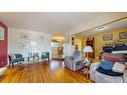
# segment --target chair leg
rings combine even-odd
[[[49,59],[48,57],[48,61],[49,63]]]
[[[9,68],[12,67],[12,69],[14,64],[11,62],[9,62]]]
[[[9,69],[11,65],[11,64],[9,61]]]
[[[0,81],[3,77],[2,74],[1,76],[0,74]]]
[[[12,63],[12,69],[14,67],[14,63]]]

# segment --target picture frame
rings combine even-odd
[[[76,43],[75,48],[75,50],[78,51],[78,45]]]
[[[119,35],[119,39],[127,39],[127,31],[123,31],[125,32],[120,32]]]
[[[72,41],[74,41],[74,37],[72,37]]]
[[[74,42],[72,42],[72,45],[74,45]]]
[[[4,40],[4,36],[5,36],[4,32],[5,32],[3,27],[0,26],[0,40]]]
[[[20,43],[20,49],[25,49],[29,48],[28,44],[26,43]]]
[[[113,35],[112,34],[108,34],[103,36],[103,41],[108,41],[113,39]]]
[[[20,39],[29,39],[29,33],[20,33]]]
[[[71,38],[72,42],[72,45],[74,45],[74,39],[75,41],[74,37]]]
[[[38,34],[38,39],[41,40],[45,40],[45,35],[43,34]]]

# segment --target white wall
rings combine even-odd
[[[67,34],[65,44],[65,57],[72,56],[75,50],[74,46],[72,45],[71,38],[72,36],[69,34]]]
[[[80,39],[75,39],[75,41],[74,45],[79,45],[78,46],[78,51],[82,52],[82,40]],[[74,47],[75,47],[76,46],[74,46]]]
[[[9,49],[9,54],[15,53],[19,53],[23,55],[25,58],[26,60],[28,56],[28,52],[34,51],[33,50],[31,43],[30,45],[31,41],[36,41],[37,43],[36,49],[34,49],[35,52],[35,50],[39,52],[39,56],[40,54],[41,56],[42,52],[50,52],[50,59],[51,57],[51,34],[39,32],[26,30],[23,29],[9,28],[9,40],[8,38],[9,45],[8,43]],[[20,33],[28,33],[29,35],[28,39],[21,39],[20,35],[22,34]],[[21,46],[21,43],[25,43],[29,46],[27,47],[29,48],[23,49],[19,46]],[[39,39],[39,35],[45,35],[42,37],[44,37],[43,39]]]

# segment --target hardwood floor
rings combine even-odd
[[[74,72],[66,68],[64,68],[64,62],[60,61],[56,61],[54,60],[49,63],[47,62],[42,62],[41,65],[37,65],[32,67],[30,65],[26,65],[29,67],[24,67],[24,69],[19,70],[18,71],[16,67],[12,69],[12,68],[9,69],[3,74],[4,78],[0,80],[1,83],[90,83],[92,82],[88,79],[86,77],[81,71]],[[29,69],[32,68],[34,69]]]

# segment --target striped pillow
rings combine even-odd
[[[119,54],[114,54],[104,53],[103,55],[103,59],[107,61],[115,62],[124,60],[123,55]]]
[[[115,58],[119,58],[119,59],[124,57],[126,55],[121,54],[117,54],[107,53],[103,53],[103,56],[106,56]]]
[[[120,59],[111,57],[105,56],[102,58],[107,61],[115,62],[120,61],[118,60]]]

